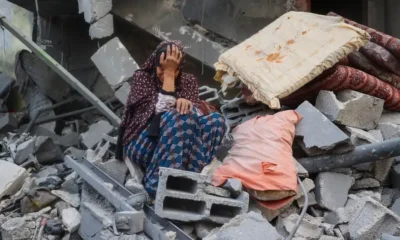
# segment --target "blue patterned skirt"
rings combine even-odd
[[[215,157],[216,151],[224,136],[226,128],[224,119],[220,113],[215,113],[205,116],[198,116],[196,109],[193,113],[182,115],[175,110],[163,113],[160,125],[160,133],[159,138],[149,137],[148,132],[151,123],[144,129],[138,137],[125,147],[125,152],[130,159],[146,170],[144,181],[145,187],[147,191],[151,196],[155,196],[158,184],[158,177],[159,167],[165,167],[190,171],[195,172],[200,172]]]

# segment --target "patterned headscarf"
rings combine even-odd
[[[155,106],[158,100],[158,94],[162,88],[162,83],[158,78],[156,72],[157,61],[156,56],[157,51],[164,46],[174,44],[183,54],[183,47],[180,41],[163,41],[156,49],[153,53],[146,61],[141,68],[134,73],[131,83],[131,88],[125,108],[124,115],[121,124],[125,129],[123,137],[123,145],[126,146],[142,131],[149,122],[155,112]],[[182,70],[185,59],[185,53],[179,67],[180,73],[175,83],[176,94],[178,98],[184,98],[192,102],[197,107],[200,103],[197,79],[192,74],[182,73]]]

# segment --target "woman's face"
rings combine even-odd
[[[156,69],[158,79],[162,82],[164,81],[164,72],[162,68],[158,66]],[[175,73],[175,77],[176,79],[179,74],[179,70],[177,69]]]

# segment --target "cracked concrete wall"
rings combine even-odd
[[[15,78],[14,68],[15,62],[15,54],[21,50],[25,49],[30,50],[9,32],[0,28],[0,71],[5,73]],[[5,0],[0,0],[0,15],[4,16],[10,22],[22,33],[31,39],[33,28],[33,14],[30,12],[16,5]]]

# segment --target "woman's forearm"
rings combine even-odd
[[[164,71],[164,77],[163,86],[163,90],[167,91],[168,92],[174,92],[175,90],[175,72],[169,71]]]

